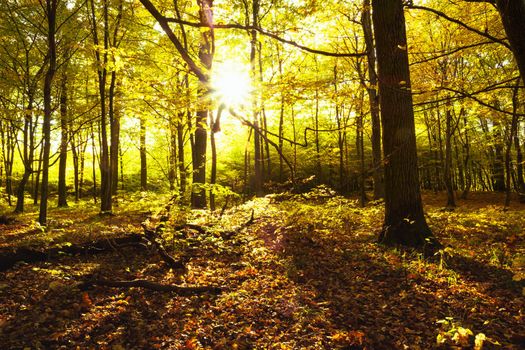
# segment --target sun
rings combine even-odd
[[[250,96],[253,88],[251,82],[249,70],[248,66],[242,63],[231,60],[218,62],[214,65],[211,78],[211,86],[220,103],[223,103],[229,107],[241,107],[250,103]]]

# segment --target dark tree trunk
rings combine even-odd
[[[79,201],[80,197],[79,180],[79,151],[78,153],[79,147],[76,142],[74,133],[70,133],[71,144],[72,156],[74,175],[74,185],[75,201]]]
[[[58,187],[58,207],[67,207],[66,169],[67,167],[68,138],[68,126],[67,105],[68,101],[67,86],[67,74],[65,71],[62,75],[61,84],[60,107],[60,116],[61,138],[59,160]]]
[[[185,161],[184,138],[184,124],[182,120],[183,115],[177,125],[177,135],[178,157],[178,162],[180,181],[180,194],[182,200],[186,190],[186,184],[187,178]]]
[[[43,157],[42,172],[41,195],[39,218],[39,222],[42,226],[46,226],[47,222],[48,190],[49,165],[50,155],[51,117],[52,113],[51,98],[51,92],[52,84],[56,69],[56,54],[55,27],[57,4],[57,0],[46,0],[46,9],[48,29],[47,37],[48,45],[49,64],[44,83],[44,105],[43,134]]]
[[[361,109],[359,113],[356,117],[356,148],[360,166],[359,180],[359,184],[360,202],[361,207],[365,207],[366,203],[368,200],[366,193],[366,187],[365,189],[366,179],[365,161],[364,152],[364,127],[363,123],[364,119],[363,107],[364,101],[364,91],[361,94],[361,102],[360,100]]]
[[[118,87],[116,83],[116,72],[112,70],[109,92],[108,96],[109,100],[109,109],[110,131],[110,157],[111,179],[111,193],[115,195],[118,189],[119,163],[120,130],[120,110],[117,102],[116,102]]]
[[[17,200],[16,206],[14,212],[16,213],[20,213],[24,212],[25,192],[25,188],[33,171],[33,164],[35,147],[34,146],[35,141],[34,139],[36,126],[37,122],[33,122],[33,104],[34,100],[31,92],[28,97],[28,104],[24,114],[23,139],[22,142],[22,160],[24,168],[24,172],[20,181],[18,184],[16,192]]]
[[[518,118],[518,101],[519,85],[520,81],[519,78],[513,91],[513,96],[512,100],[513,104],[513,110],[510,129],[508,138],[506,143],[505,158],[506,187],[504,207],[508,207],[510,205],[511,195],[511,152],[513,141],[514,136],[517,132],[519,119]]]
[[[283,138],[284,134],[284,122],[285,102],[285,98],[284,93],[285,92],[281,91],[280,108],[279,120],[278,133],[278,143],[279,151],[282,155],[284,147],[284,142]],[[284,181],[284,166],[283,159],[281,156],[279,159],[279,181],[282,182]],[[282,67],[282,60],[279,56],[279,50],[277,49],[278,62],[279,66],[279,72],[282,77],[283,72]]]
[[[2,147],[2,161],[4,165],[5,186],[7,197],[8,205],[11,206],[12,204],[12,197],[13,192],[12,187],[12,172],[13,168],[14,156],[16,144],[15,134],[16,132],[14,126],[11,122],[7,122],[0,121],[0,135]]]
[[[525,0],[496,0],[497,7],[501,16],[503,25],[519,69],[521,77],[525,80]]]
[[[315,114],[314,118],[315,132],[314,134],[315,138],[315,151],[316,149],[315,166],[317,179],[317,183],[319,184],[323,183],[323,178],[321,160],[320,146],[319,129],[319,89],[316,84],[315,95]],[[282,164],[282,159],[281,162]]]
[[[169,145],[168,164],[169,168],[168,173],[168,179],[169,183],[170,191],[174,191],[177,179],[177,134],[176,123],[173,119],[173,116],[170,116],[169,125],[169,132],[170,130],[169,139]]]
[[[96,166],[96,160],[97,156],[95,142],[95,137],[93,125],[91,125],[91,135],[92,163],[92,172],[93,186],[92,193],[95,205],[97,202],[97,187]]]
[[[104,50],[102,54],[96,49],[95,54],[98,68],[97,72],[100,108],[100,139],[101,137],[100,158],[101,192],[100,194],[101,200],[101,214],[112,213],[112,193],[111,186],[112,182],[108,138],[107,132],[108,120],[106,104],[107,96],[106,90],[107,72],[109,41],[109,27],[108,0],[103,0],[103,44]],[[93,41],[96,46],[100,46],[97,27],[98,23],[96,17],[94,0],[91,0],[91,15],[93,34]]]
[[[468,132],[468,128],[467,115],[465,114],[463,115],[464,129],[464,156],[463,160],[465,172],[465,187],[461,195],[461,199],[467,199],[472,185],[473,171],[470,159],[470,138]]]
[[[373,165],[374,201],[384,197],[383,167],[381,153],[381,124],[379,110],[379,97],[377,91],[376,57],[371,20],[370,5],[370,0],[365,0],[363,4],[364,8],[362,16],[362,24],[367,52],[369,84],[368,89],[372,128],[372,149]]]
[[[448,100],[446,112],[445,117],[446,118],[445,123],[446,124],[445,131],[445,149],[444,172],[444,181],[447,194],[447,201],[446,208],[456,208],[455,194],[453,186],[452,175],[452,143],[451,143],[454,130],[451,109],[450,100]]]
[[[146,191],[148,186],[147,183],[147,160],[146,137],[146,126],[144,117],[140,116],[140,162],[141,166],[140,168],[141,190]]]
[[[523,155],[521,147],[520,136],[519,138],[520,132],[520,125],[519,120],[514,137],[514,146],[516,150],[516,154],[517,180],[517,190],[521,193],[525,193],[525,185],[523,171]]]
[[[206,208],[207,204],[206,197],[206,192],[204,188],[200,188],[197,186],[205,184],[206,180],[206,162],[207,134],[206,125],[210,108],[209,97],[209,87],[207,86],[208,78],[207,73],[211,70],[214,52],[214,32],[212,28],[213,22],[213,0],[197,0],[199,7],[199,13],[200,23],[209,29],[201,30],[201,37],[199,51],[199,58],[202,65],[206,70],[206,74],[199,78],[200,87],[199,88],[199,95],[202,103],[196,114],[195,127],[195,138],[193,166],[193,183],[196,188],[193,189],[191,203],[193,208]]]
[[[257,130],[254,134],[254,191],[257,196],[262,196],[263,192],[262,188],[263,186],[263,172],[262,147],[261,138]],[[257,80],[256,58],[257,54],[257,30],[251,30],[250,53],[251,75],[253,81]],[[259,130],[259,115],[258,94],[254,93],[252,97],[252,107],[253,123],[255,128]],[[255,28],[258,26],[259,4],[259,0],[252,0],[252,24]]]
[[[33,187],[33,203],[36,207],[38,204],[40,184],[40,178],[42,173],[43,155],[43,151],[45,150],[41,146],[39,156],[36,160],[37,164],[37,170],[32,173]]]
[[[217,115],[215,119],[210,115],[210,120],[211,130],[210,135],[211,157],[211,164],[210,185],[211,185],[209,197],[210,197],[210,208],[213,212],[216,208],[215,199],[215,192],[214,185],[216,184],[217,170],[217,153],[215,137],[216,132],[220,131],[220,119],[223,108],[222,104],[217,111]]]
[[[492,168],[492,180],[493,190],[499,192],[505,192],[505,173],[504,166],[505,162],[502,141],[502,135],[501,124],[499,120],[493,119],[493,129],[494,151],[494,158]]]
[[[383,142],[385,163],[385,218],[382,231],[379,238],[379,242],[390,245],[400,245],[419,247],[423,246],[433,237],[424,216],[419,185],[415,129],[408,59],[405,23],[402,0],[372,0],[374,29],[377,52],[380,99],[383,133]]]

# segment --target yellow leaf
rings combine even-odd
[[[483,346],[483,342],[486,340],[486,336],[482,333],[480,333],[476,335],[475,340],[474,350],[482,350]]]

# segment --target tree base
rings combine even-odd
[[[404,247],[414,248],[422,251],[425,256],[431,256],[444,246],[435,238],[426,223],[420,224],[415,223],[408,220],[403,220],[401,223],[395,226],[384,226],[379,236],[378,243],[383,245],[395,247],[403,246]]]

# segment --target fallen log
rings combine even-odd
[[[179,295],[194,295],[207,293],[218,294],[221,292],[221,288],[216,286],[184,286],[164,284],[158,283],[143,279],[127,280],[118,280],[97,279],[93,280],[84,281],[79,287],[80,290],[86,289],[92,286],[101,286],[121,288],[130,288],[135,287],[148,289],[163,292],[173,292]]]
[[[6,215],[0,215],[0,225],[9,225],[15,222],[15,219]]]
[[[96,241],[80,244],[76,244],[57,246],[42,250],[34,249],[26,247],[22,247],[14,250],[0,250],[0,271],[4,271],[10,269],[16,264],[21,262],[32,263],[51,260],[64,255],[70,255],[93,254],[115,250],[123,246],[140,244],[143,240],[143,236],[139,234],[131,234],[123,237],[113,238],[106,238]]]

